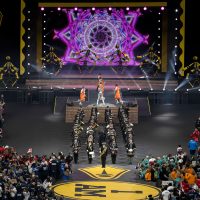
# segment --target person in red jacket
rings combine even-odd
[[[190,136],[190,139],[191,137],[194,141],[198,142],[199,140],[200,133],[198,129],[196,127],[194,131]]]
[[[181,190],[185,193],[187,193],[189,191],[190,187],[186,179],[184,179],[180,184]]]

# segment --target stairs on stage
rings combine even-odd
[[[69,103],[73,103],[77,102],[78,97],[73,96],[69,96],[61,97],[57,96],[55,97],[54,106],[54,112],[53,110],[54,114],[63,113],[65,113],[66,109],[66,104]]]

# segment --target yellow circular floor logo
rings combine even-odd
[[[123,182],[101,181],[77,181],[75,182],[64,183],[62,184],[56,185],[52,188],[57,195],[67,197],[72,199],[93,200],[123,200],[121,199],[128,200],[144,200],[151,193],[153,197],[157,197],[161,191],[157,188],[152,186],[128,182]]]

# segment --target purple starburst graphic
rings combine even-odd
[[[54,30],[54,39],[59,39],[63,41],[66,45],[65,53],[62,59],[66,63],[71,62],[75,63],[79,60],[87,59],[87,64],[91,65],[95,63],[97,65],[115,65],[118,63],[117,59],[117,55],[115,55],[117,51],[116,46],[118,46],[118,50],[124,55],[127,55],[130,59],[125,63],[128,65],[138,65],[134,58],[134,49],[143,43],[148,45],[148,35],[143,35],[138,32],[135,27],[139,16],[141,15],[140,8],[135,11],[130,11],[126,15],[123,9],[119,10],[113,9],[109,14],[107,9],[96,9],[93,13],[90,9],[84,10],[79,8],[76,14],[73,9],[69,10],[63,9],[68,19],[68,25],[64,29],[60,30]],[[85,64],[83,62],[79,64]]]

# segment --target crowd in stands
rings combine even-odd
[[[50,189],[57,179],[61,179],[65,180],[67,176],[71,171],[70,167],[73,158],[70,154],[66,156],[60,151],[57,155],[53,153],[48,157],[46,155],[42,156],[32,155],[32,151],[30,149],[25,155],[20,155],[16,152],[14,148],[6,146],[4,147],[0,147],[0,199],[3,200],[53,200],[62,199],[62,197],[56,197]]]
[[[4,96],[2,93],[0,96],[0,138],[4,137],[3,136],[3,131],[4,133],[3,129],[4,119],[5,107],[5,103]]]
[[[165,200],[200,200],[200,148],[198,144],[200,134],[199,129],[200,131],[200,118],[198,118],[195,124],[195,128],[193,132],[190,136],[190,139],[188,143],[189,155],[184,151],[181,145],[178,145],[176,155],[169,154],[161,157],[147,156],[138,164],[137,168],[139,173],[139,177],[144,180],[149,182],[151,181],[155,182],[157,186],[161,186],[162,188],[160,199]]]

